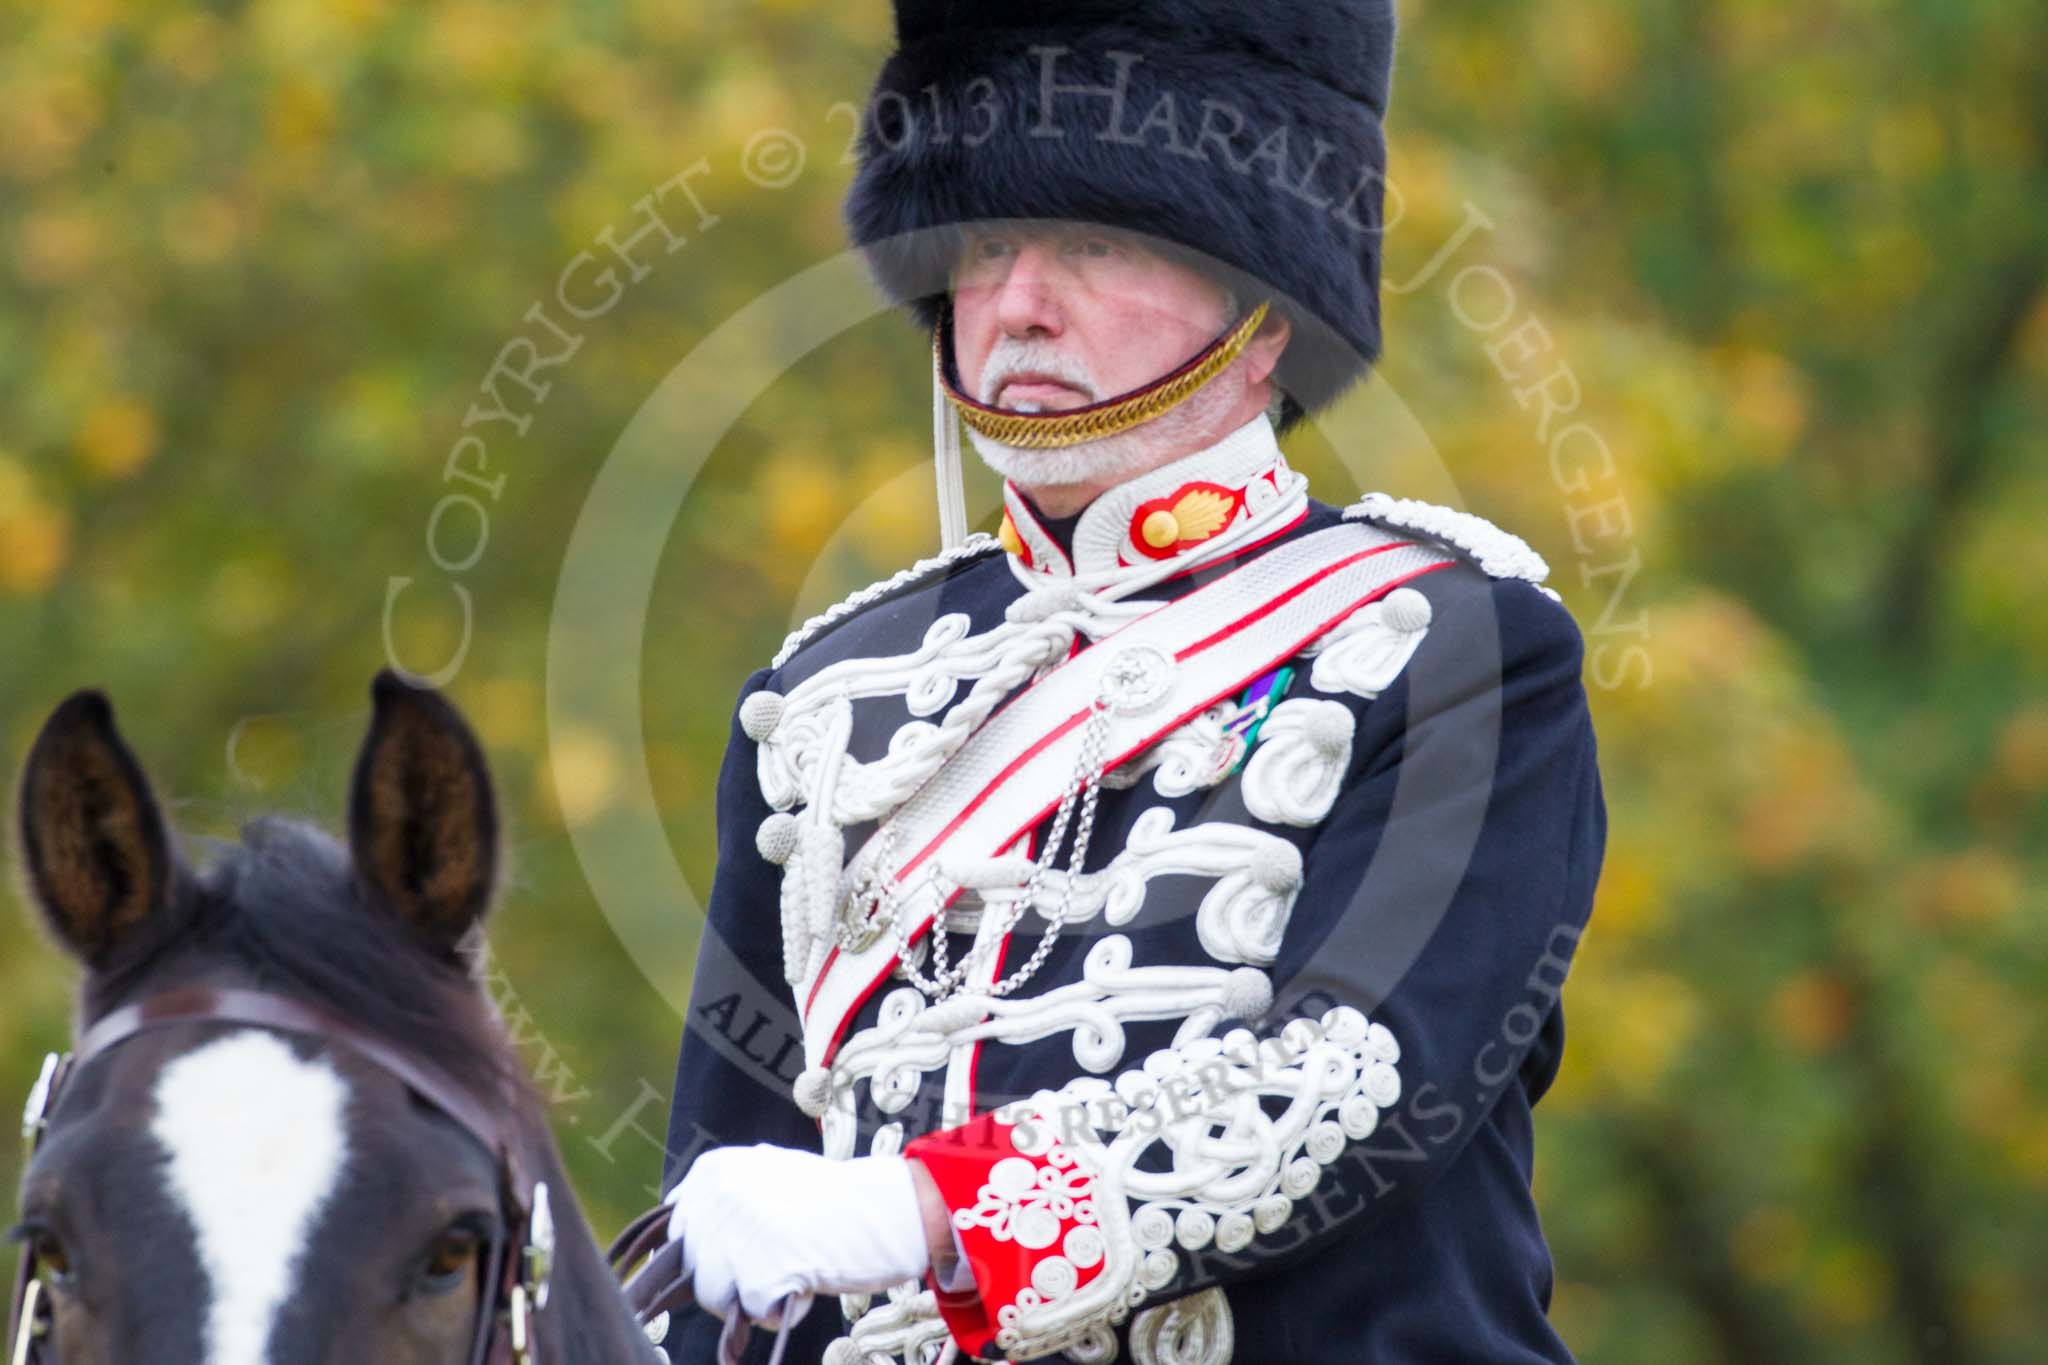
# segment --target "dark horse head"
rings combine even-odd
[[[121,1033],[120,1043],[81,1057],[62,1085],[21,1186],[21,1237],[34,1261],[47,1330],[35,1349],[51,1365],[465,1365],[483,1326],[497,1361],[510,1361],[486,1250],[523,1246],[527,1208],[507,1199],[507,1169],[549,1187],[558,1235],[546,1306],[532,1322],[533,1365],[606,1365],[659,1358],[635,1327],[577,1210],[539,1105],[463,953],[491,903],[500,854],[492,783],[476,739],[449,703],[386,672],[373,685],[374,715],[353,776],[346,846],[304,823],[263,817],[201,868],[185,862],[102,694],[74,694],[46,722],[22,775],[17,836],[28,896],[84,971],[77,1024],[82,1039]],[[128,1033],[120,1027],[171,1001],[260,998],[300,1011],[279,1025],[185,1014]],[[333,1031],[304,1027],[305,1017],[339,1021]]]

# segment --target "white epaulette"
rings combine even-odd
[[[1342,518],[1422,533],[1464,553],[1482,570],[1494,578],[1518,578],[1531,582],[1554,601],[1563,601],[1558,593],[1542,584],[1550,572],[1546,562],[1528,543],[1477,515],[1416,499],[1396,498],[1381,492],[1371,492],[1344,510]]]
[[[941,554],[918,561],[895,575],[867,586],[825,611],[809,618],[786,638],[771,664],[772,668],[781,668],[799,648],[821,630],[851,615],[873,602],[914,584],[958,562],[1002,548],[996,537],[977,531]]]

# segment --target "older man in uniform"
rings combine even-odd
[[[1361,378],[1378,353],[1382,135],[1395,26],[1388,3],[898,3],[898,40],[870,106],[847,217],[879,280],[932,337],[942,512],[950,548],[809,622],[742,689],[718,792],[719,862],[678,1075],[664,1183],[701,1306],[668,1327],[671,1358],[709,1361],[724,1316],[792,1323],[789,1359],[839,1364],[980,1359],[1171,1362],[1559,1362],[1571,1357],[1547,1322],[1552,1269],[1531,1196],[1532,1108],[1556,1074],[1564,1037],[1559,987],[1592,901],[1606,829],[1577,630],[1524,543],[1471,515],[1376,493],[1347,509],[1313,500],[1275,437]],[[1004,481],[1000,535],[962,536],[956,422]]]

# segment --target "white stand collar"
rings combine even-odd
[[[1070,554],[1036,518],[1027,500],[1006,480],[1003,489],[1006,513],[1001,539],[1018,565],[1036,575],[1114,583],[1133,576],[1148,581],[1192,568],[1291,524],[1306,507],[1306,479],[1287,465],[1269,418],[1262,412],[1214,444],[1109,489],[1087,505],[1074,529]]]

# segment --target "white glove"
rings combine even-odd
[[[918,1194],[907,1160],[895,1155],[839,1161],[796,1149],[761,1144],[748,1147],[717,1147],[703,1153],[664,1202],[672,1207],[668,1236],[683,1243],[683,1274],[693,1274],[698,1304],[723,1319],[738,1305],[751,1319],[775,1326],[777,1305],[788,1299],[786,1316],[792,1324],[804,1315],[814,1294],[878,1292],[923,1275],[931,1261]]]

